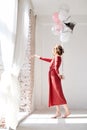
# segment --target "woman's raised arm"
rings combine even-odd
[[[45,58],[35,54],[36,55],[31,56],[32,58],[35,57],[39,59],[47,62],[51,62],[53,60],[50,58]]]

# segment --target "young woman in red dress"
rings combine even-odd
[[[53,55],[54,55],[53,59],[48,58],[44,58],[37,55],[33,55],[36,57],[40,59],[41,60],[43,60],[47,62],[50,62],[49,72],[48,74],[49,78],[48,76],[49,80],[49,101],[48,105],[49,107],[54,106],[56,106],[56,113],[54,117],[52,118],[56,118],[60,116],[61,116],[60,107],[61,104],[63,106],[65,111],[65,115],[61,117],[67,118],[65,117],[67,117],[71,114],[70,113],[67,103],[67,102],[64,96],[64,94],[62,88],[61,79],[65,78],[64,77],[63,75],[60,75],[59,70],[61,64],[62,58],[63,57],[61,57],[64,52],[64,50],[61,45],[56,45],[53,49]]]

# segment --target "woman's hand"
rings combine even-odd
[[[35,54],[30,57],[32,58],[37,57],[35,58],[40,58],[40,56]]]
[[[61,79],[65,79],[64,75],[57,74],[59,75],[57,76]]]

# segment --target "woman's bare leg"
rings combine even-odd
[[[64,104],[63,106],[65,110],[65,116],[64,114],[63,118],[67,118],[70,114],[70,111],[67,104]]]
[[[60,116],[61,116],[60,107],[58,104],[56,107],[56,113],[54,117],[52,118],[56,118]]]
[[[2,118],[0,120],[0,126],[1,128],[5,128],[5,120],[6,119]]]

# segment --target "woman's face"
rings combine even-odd
[[[52,50],[53,55],[55,55],[57,52],[57,47],[55,46]]]

